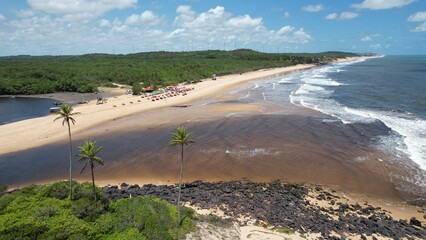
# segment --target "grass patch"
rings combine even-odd
[[[290,235],[295,233],[295,232],[292,228],[288,227],[276,227],[274,230],[277,232],[286,234]]]
[[[217,227],[223,227],[225,228],[233,226],[231,222],[216,215],[212,214],[207,214],[209,215],[201,215],[200,217],[200,221],[206,222],[211,224]]]

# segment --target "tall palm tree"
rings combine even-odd
[[[96,142],[89,141],[85,141],[83,146],[79,147],[80,154],[78,154],[79,158],[78,161],[86,161],[86,162],[80,173],[82,173],[87,166],[89,165],[91,169],[92,181],[95,204],[97,204],[96,190],[94,177],[94,173],[93,168],[94,170],[94,164],[97,163],[103,166],[104,162],[100,157],[96,156],[98,152],[102,149],[102,147],[96,148]]]
[[[182,126],[183,127],[178,127],[176,128],[176,132],[172,133],[171,140],[168,145],[181,145],[181,151],[180,172],[179,183],[178,200],[178,204],[177,202],[178,210],[178,225],[181,225],[180,201],[181,193],[182,178],[183,174],[184,154],[184,145],[188,145],[189,143],[193,143],[195,142],[190,139],[189,139],[192,134],[193,133],[187,133],[186,128]]]
[[[70,191],[70,200],[72,200],[72,144],[71,131],[70,122],[74,125],[76,121],[73,117],[75,115],[79,114],[79,112],[73,112],[73,110],[72,106],[65,104],[60,105],[60,110],[55,114],[59,115],[54,121],[59,120],[57,119],[62,119],[62,125],[65,125],[66,122],[68,127],[69,141],[69,147],[70,145],[69,152],[69,171]]]

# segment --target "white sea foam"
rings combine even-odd
[[[364,110],[346,108],[346,111],[361,116],[379,120],[394,131],[401,135],[403,143],[402,146],[395,145],[395,149],[407,153],[413,161],[417,163],[422,169],[426,170],[426,121],[421,119],[415,118],[410,115],[401,113],[399,114],[392,112],[384,112]]]
[[[271,156],[277,156],[282,152],[271,149],[259,148],[255,148],[253,149],[226,149],[225,153],[236,157],[243,158],[249,157],[264,156],[266,155]]]
[[[256,84],[255,85],[251,90],[250,88],[251,91],[255,90],[259,88],[259,86],[260,85]]]
[[[331,92],[326,90],[322,87],[308,84],[304,84],[294,93],[297,94],[315,94],[319,92],[323,93],[324,94],[330,94]]]
[[[315,85],[332,86],[341,86],[342,84],[335,81],[331,79],[327,78],[323,78],[315,77],[315,74],[314,77],[310,78],[302,78],[301,80],[306,83]]]
[[[272,156],[277,156],[283,152],[270,148],[255,148],[251,149],[244,146],[241,147],[224,149],[216,148],[200,149],[199,151],[206,154],[212,154],[222,152],[224,151],[227,154],[235,157],[242,158],[261,156],[267,156],[265,155]]]
[[[278,83],[283,84],[295,83],[297,79],[292,76],[288,76],[290,77],[286,77],[279,80]]]

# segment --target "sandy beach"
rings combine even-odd
[[[315,67],[315,65],[298,65],[288,67],[264,70],[241,74],[224,76],[218,77],[216,81],[205,79],[203,82],[184,86],[188,88],[195,88],[188,95],[169,98],[165,100],[152,102],[139,96],[125,95],[123,89],[104,89],[111,96],[106,103],[99,105],[93,100],[88,104],[76,105],[74,109],[81,114],[75,117],[77,124],[71,128],[74,134],[81,132],[103,123],[128,116],[133,114],[160,108],[185,104],[204,98],[228,91],[246,82],[274,76],[287,74],[295,71],[299,71]],[[6,140],[0,147],[0,154],[4,154],[45,145],[66,139],[67,133],[62,125],[60,121],[53,122],[55,115],[31,119],[0,126],[1,138]],[[38,95],[38,97],[48,97],[60,100],[70,100],[75,97],[80,98],[80,94],[66,94],[54,94]]]

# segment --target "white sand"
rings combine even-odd
[[[262,70],[241,74],[230,75],[218,77],[216,81],[206,80],[200,83],[193,85],[186,85],[187,88],[195,88],[185,96],[178,96],[164,100],[152,102],[139,96],[123,95],[111,98],[104,104],[96,105],[94,101],[86,105],[79,105],[75,106],[75,112],[81,112],[74,117],[77,123],[72,128],[72,133],[75,134],[108,121],[138,113],[154,109],[170,106],[186,104],[207,97],[216,95],[230,90],[245,82],[289,73],[314,67],[316,65],[297,65],[288,67]],[[55,115],[49,115],[47,116],[25,120],[0,126],[1,141],[0,150],[0,154],[8,153],[41,146],[59,141],[67,140],[68,134],[67,127],[62,125],[60,120],[54,122]]]

